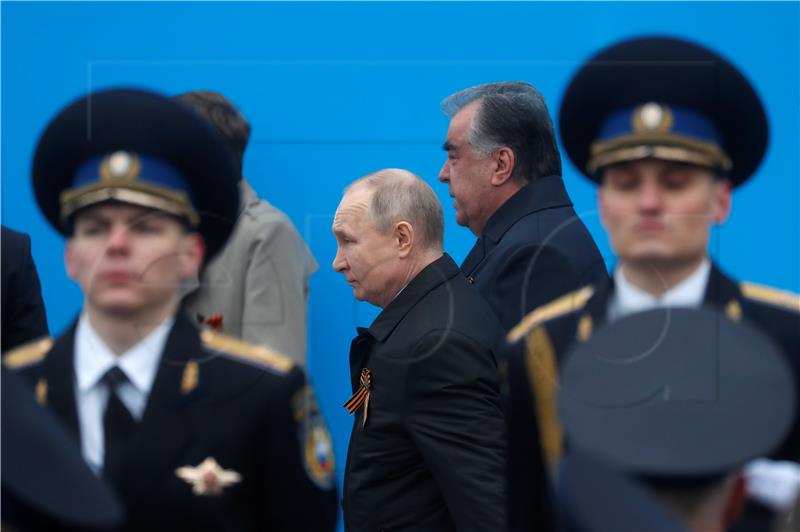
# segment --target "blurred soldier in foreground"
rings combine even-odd
[[[294,226],[285,214],[258,196],[242,175],[243,159],[250,135],[250,125],[234,105],[221,94],[208,91],[194,91],[174,97],[178,101],[187,105],[210,122],[222,136],[234,156],[241,199],[235,228],[224,249],[201,270],[199,281],[193,279],[184,306],[189,316],[211,325],[220,332],[254,343],[268,346],[290,357],[302,367],[306,361],[307,309],[309,277],[317,270],[316,262]]]
[[[28,388],[18,374],[2,369],[2,394],[2,489],[1,518],[3,530],[35,531],[110,530],[122,523],[123,513],[122,506],[105,483],[94,475],[81,457],[79,448],[54,416],[35,402]]]
[[[798,403],[797,386],[789,364],[772,340],[752,327],[726,319],[713,310],[676,309],[642,311],[602,327],[584,343],[578,343],[565,357],[558,396],[558,407],[571,455],[561,463],[557,474],[559,501],[565,518],[561,523],[564,530],[631,532],[638,531],[666,531],[721,532],[735,520],[745,498],[744,466],[750,459],[769,454],[782,443],[793,422]]]
[[[354,395],[344,406],[355,416],[345,472],[344,514],[347,531],[403,530],[500,532],[506,526],[504,421],[501,409],[494,351],[501,329],[488,304],[470,287],[451,258],[442,252],[443,224],[441,205],[431,188],[411,172],[389,168],[360,179],[347,188],[336,213],[332,229],[339,247],[332,266],[350,283],[356,299],[366,301],[383,309],[369,328],[359,328],[350,350],[351,383]]]
[[[273,351],[199,329],[178,310],[180,283],[196,273],[205,257],[211,257],[224,245],[239,210],[238,176],[223,141],[205,121],[183,106],[153,93],[135,90],[115,90],[94,93],[69,105],[52,120],[38,143],[33,168],[33,184],[39,206],[49,222],[67,238],[65,258],[67,272],[80,286],[85,300],[78,320],[56,340],[45,338],[9,353],[3,361],[30,381],[35,397],[65,423],[89,465],[115,488],[127,509],[124,530],[332,530],[337,510],[330,440],[302,371],[287,358]]]
[[[601,217],[619,262],[609,283],[585,287],[553,301],[528,315],[509,335],[510,341],[524,340],[509,358],[508,379],[511,392],[510,439],[511,497],[524,497],[543,476],[539,455],[550,465],[560,454],[562,437],[552,401],[562,356],[572,343],[587,340],[598,326],[636,312],[659,307],[712,307],[734,320],[754,323],[772,337],[785,353],[796,374],[800,374],[800,300],[794,294],[731,279],[710,261],[707,249],[712,225],[726,220],[731,206],[731,190],[746,181],[757,169],[767,146],[767,121],[761,101],[745,77],[722,56],[692,43],[668,38],[640,38],[614,45],[591,58],[573,78],[563,99],[559,118],[563,144],[572,161],[588,178],[599,184],[598,200]],[[796,460],[800,454],[800,432],[796,426],[773,457]],[[779,505],[786,497],[763,497],[762,502]],[[775,464],[776,468],[795,468],[796,464]]]

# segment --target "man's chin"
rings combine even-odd
[[[363,302],[367,301],[365,294],[357,289],[354,289],[353,293],[354,299],[355,299],[360,302]]]
[[[649,247],[645,249],[639,249],[629,253],[620,256],[620,259],[625,262],[639,264],[643,266],[649,265],[654,267],[685,263],[692,260],[692,257],[688,257],[684,254],[679,254],[673,249],[658,247]]]
[[[108,316],[121,318],[133,316],[141,312],[142,310],[142,305],[136,302],[120,298],[115,298],[113,299],[102,299],[93,302],[92,306],[97,310]]]

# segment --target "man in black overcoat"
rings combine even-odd
[[[332,228],[339,247],[332,267],[346,278],[358,300],[367,301],[383,309],[369,328],[360,328],[351,346],[350,364],[353,395],[344,406],[355,415],[345,471],[344,505],[345,527],[347,531],[500,531],[505,529],[505,443],[494,347],[501,329],[488,304],[469,285],[450,256],[442,252],[443,224],[441,207],[432,189],[417,177],[403,170],[384,170],[358,180],[347,189],[337,211]]]

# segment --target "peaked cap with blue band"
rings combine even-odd
[[[741,184],[755,172],[766,150],[768,139],[768,123],[761,100],[751,85],[738,69],[723,57],[697,44],[673,38],[648,37],[628,40],[609,47],[590,58],[573,77],[562,100],[559,116],[559,126],[562,144],[575,166],[590,179],[600,183],[603,168],[610,164],[649,158],[689,163],[709,168],[731,180],[734,186]]]
[[[50,123],[39,140],[33,163],[33,184],[38,204],[51,225],[64,235],[68,234],[73,215],[81,209],[107,201],[116,201],[159,210],[183,219],[205,238],[207,260],[223,246],[235,225],[239,211],[238,173],[226,144],[216,131],[201,117],[177,102],[153,92],[131,89],[116,89],[92,93],[68,105]]]

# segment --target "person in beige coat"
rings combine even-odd
[[[289,357],[303,367],[306,356],[307,310],[309,278],[318,268],[316,261],[290,219],[281,211],[259,197],[246,180],[242,179],[239,184],[241,201],[239,218],[232,236],[220,254],[205,267],[197,281],[188,284],[183,308],[193,318],[220,332],[240,338],[248,342],[265,345]],[[244,152],[249,141],[250,125],[232,103],[221,94],[208,91],[193,91],[175,97],[211,122],[222,135],[237,158],[240,174]]]

